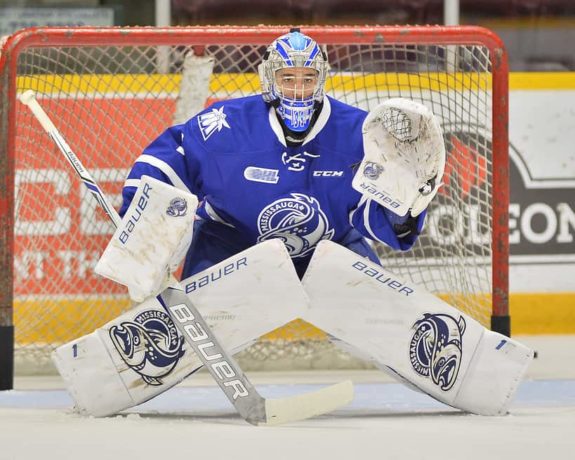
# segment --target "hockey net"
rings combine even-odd
[[[0,57],[1,84],[0,159],[4,180],[2,190],[2,303],[0,307],[0,326],[14,323],[16,366],[18,372],[41,372],[50,367],[48,355],[57,346],[93,330],[131,307],[124,288],[96,276],[92,270],[112,232],[112,226],[87,193],[29,111],[16,99],[19,93],[32,88],[68,142],[112,200],[119,207],[121,187],[130,166],[145,146],[167,126],[183,121],[213,101],[259,93],[257,68],[266,45],[289,27],[224,28],[30,29],[7,39]],[[389,97],[406,97],[426,104],[441,119],[448,155],[444,184],[430,210],[425,230],[413,250],[402,254],[376,244],[378,253],[387,268],[422,285],[485,324],[507,315],[507,62],[501,42],[488,30],[472,27],[310,27],[305,31],[325,47],[331,66],[326,93],[364,110]],[[339,368],[358,365],[349,357],[334,351],[323,332],[299,319],[264,337],[239,357],[247,369],[302,367]]]

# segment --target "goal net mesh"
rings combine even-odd
[[[438,33],[437,43],[415,44],[406,33],[404,43],[380,41],[354,43],[352,35],[345,44],[334,27],[332,39],[325,29],[322,42],[331,65],[326,94],[365,110],[390,97],[403,97],[424,103],[438,116],[443,127],[448,158],[442,188],[431,206],[424,232],[411,252],[395,252],[381,244],[374,244],[384,267],[419,284],[488,326],[492,310],[492,202],[498,192],[493,188],[492,115],[492,58],[488,48],[480,44],[444,44]],[[101,32],[101,43],[82,45],[70,40],[63,44],[21,47],[13,67],[2,71],[14,80],[17,94],[32,88],[57,127],[114,204],[119,208],[123,179],[141,150],[167,127],[183,121],[216,100],[256,94],[260,91],[257,69],[266,46],[260,41],[237,44],[232,35],[221,34],[216,41],[194,45],[194,37],[166,46],[151,28],[145,45],[121,45]],[[131,306],[124,288],[94,275],[93,268],[114,229],[27,108],[3,92],[2,111],[4,135],[11,139],[14,156],[14,192],[13,303],[17,372],[40,372],[50,367],[49,354],[57,346],[85,334],[116,317]],[[332,348],[325,334],[308,323],[297,320],[265,336],[239,356],[240,363],[248,369],[300,368],[338,368],[364,365]],[[14,117],[12,128],[5,122],[8,116]]]

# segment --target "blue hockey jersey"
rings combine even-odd
[[[194,274],[257,243],[272,238],[278,238],[284,241],[300,277],[305,271],[317,243],[323,239],[330,239],[376,261],[375,255],[363,237],[382,242],[396,249],[405,250],[412,246],[418,235],[414,233],[399,239],[392,227],[398,217],[351,188],[352,177],[363,156],[361,126],[367,112],[326,97],[315,124],[303,143],[296,147],[288,145],[274,110],[258,95],[215,103],[185,123],[168,129],[147,147],[134,164],[123,189],[124,202],[120,214],[125,212],[135,192],[141,176],[148,175],[195,194],[201,202],[193,241],[186,257],[183,276]],[[422,228],[425,212],[417,218],[418,233]]]

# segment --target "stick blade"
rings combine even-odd
[[[266,417],[266,422],[257,424],[260,425],[273,426],[302,420],[330,412],[351,402],[354,394],[353,385],[351,381],[346,381],[320,389],[317,391],[280,399],[266,399],[265,403]]]

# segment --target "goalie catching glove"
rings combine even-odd
[[[147,176],[142,176],[139,186],[126,213],[95,268],[96,273],[127,286],[132,300],[139,302],[160,292],[165,286],[171,273],[176,270],[187,251],[192,239],[195,213],[198,203],[196,196]]]
[[[405,216],[408,212],[415,217],[424,211],[439,189],[444,171],[446,154],[441,127],[432,112],[422,104],[403,98],[390,99],[379,105],[368,114],[362,126],[364,149],[364,157],[352,183],[353,188],[398,215]]]

